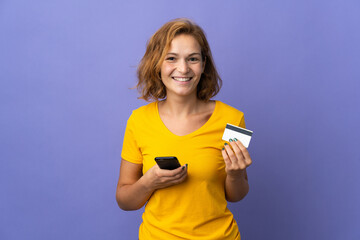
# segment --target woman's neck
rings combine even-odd
[[[196,96],[194,97],[190,97],[186,98],[182,97],[169,97],[163,101],[162,100],[159,104],[162,113],[168,115],[178,118],[184,118],[190,115],[196,114],[200,112],[205,103],[204,102],[204,101],[199,100]]]

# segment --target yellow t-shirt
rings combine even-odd
[[[222,135],[227,123],[242,127],[245,127],[244,117],[243,113],[234,108],[219,101],[216,101],[214,112],[206,123],[199,129],[185,136],[178,136],[169,131],[163,123],[159,115],[157,101],[134,110],[127,123],[122,150],[122,158],[127,161],[138,164],[143,164],[143,174],[156,164],[154,158],[158,156],[176,156],[182,165],[188,163],[188,177],[184,183],[155,191],[146,204],[142,223],[139,230],[139,240],[174,240],[178,239],[205,240],[240,240],[240,234],[234,217],[227,207],[224,187],[226,174],[224,161],[221,152],[224,143]]]

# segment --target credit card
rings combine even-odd
[[[228,123],[226,126],[222,139],[225,141],[228,141],[235,138],[241,142],[246,148],[248,148],[253,132],[253,131],[236,126]]]

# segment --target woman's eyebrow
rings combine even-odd
[[[195,52],[189,55],[190,56],[197,55],[201,55],[201,53]]]
[[[187,56],[200,55],[201,55],[201,53],[195,52],[190,54]],[[165,55],[172,55],[179,56],[177,55],[179,54],[170,52]]]

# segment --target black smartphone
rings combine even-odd
[[[172,156],[168,156],[170,157],[156,157],[155,160],[159,167],[162,169],[172,170],[177,168],[181,166],[181,165],[176,157]]]

